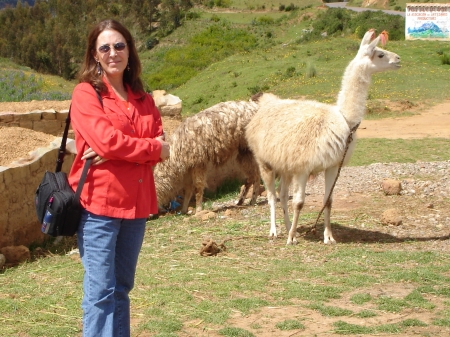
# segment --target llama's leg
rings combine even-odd
[[[237,205],[242,205],[249,190],[251,185],[253,187],[253,191],[252,196],[250,201],[250,205],[254,205],[258,196],[259,196],[260,179],[259,169],[255,159],[251,151],[247,149],[239,150],[237,160],[246,178],[246,183],[245,181],[244,187],[241,191],[238,197]]]
[[[330,217],[332,205],[332,195],[331,195],[328,202],[325,207],[324,210],[324,241],[325,244],[335,244],[336,242],[334,238],[333,238],[331,226]],[[325,170],[325,183],[324,206],[327,201],[333,184],[336,178],[338,170],[337,166],[329,168]]]
[[[182,205],[181,212],[182,214],[186,214],[188,210],[190,202],[192,198],[194,187],[192,179],[192,169],[191,169],[187,171],[184,178],[182,184],[184,187],[184,192]]]
[[[204,166],[198,166],[193,168],[192,172],[192,176],[193,184],[195,188],[196,212],[196,213],[202,211],[203,207],[202,208],[204,190],[207,184],[206,183],[207,176],[206,167]]]
[[[186,184],[184,189],[184,193],[181,211],[182,214],[186,214],[188,210],[190,202],[191,199],[193,194],[194,188],[194,187],[191,182],[190,184]]]
[[[260,167],[261,177],[264,182],[266,188],[267,194],[268,203],[270,208],[270,214],[271,225],[270,230],[269,237],[277,238],[276,223],[276,218],[275,209],[276,203],[275,180],[275,174],[270,168],[263,164]]]
[[[291,177],[286,176],[282,176],[280,180],[279,189],[280,203],[283,210],[284,221],[287,233],[289,233],[291,226],[288,209],[289,191],[289,189],[291,181]]]
[[[297,225],[300,212],[304,206],[305,196],[305,192],[307,181],[309,177],[309,173],[305,173],[298,175],[294,176],[293,181],[293,198],[292,202],[293,214],[293,218],[292,225],[290,229],[287,241],[287,245],[292,244],[297,244],[296,234],[297,230]]]

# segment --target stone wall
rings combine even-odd
[[[36,110],[24,113],[6,112],[0,112],[0,126],[25,128],[57,136],[61,136],[63,134],[65,123],[69,110],[65,110],[57,111],[53,109],[47,110]],[[178,97],[168,94],[163,90],[155,90],[153,93],[154,100],[162,116],[177,117],[181,118],[181,112],[182,108],[181,101]],[[73,137],[71,130],[69,136]]]
[[[63,134],[66,119],[68,115],[68,110],[56,111],[52,109],[50,110],[37,110],[25,113],[4,112],[0,114],[0,126],[20,127],[34,130],[35,131],[47,133],[52,135],[59,136]]]
[[[35,191],[41,181],[46,170],[51,171],[55,170],[59,147],[62,139],[58,136],[48,147],[40,148],[30,152],[30,157],[12,163],[7,167],[0,166],[0,204],[2,208],[0,215],[0,248],[8,246],[16,246],[21,245],[28,246],[33,243],[40,243],[45,239],[45,235],[41,232],[35,209],[34,200]],[[74,152],[74,141],[68,138],[67,147],[68,152],[65,156],[62,171],[68,173],[75,157]]]

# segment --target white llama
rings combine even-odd
[[[240,171],[246,178],[245,184],[238,198],[237,205],[242,204],[250,187],[253,186],[253,193],[250,203],[254,204],[259,193],[260,179],[258,166],[249,148],[245,138],[245,128],[253,115],[257,112],[259,106],[258,101],[261,95],[254,95],[250,101],[231,101],[219,103],[185,119],[173,132],[168,140],[171,147],[171,154],[168,160],[155,166],[154,173],[159,207],[163,207],[184,191],[181,213],[186,213],[192,196],[195,192],[196,206],[196,212],[201,211],[202,207],[204,189],[207,187],[207,180],[213,176],[216,169],[232,165],[234,172],[228,172],[232,175]],[[222,175],[222,179],[228,177]],[[214,181],[219,185],[219,181]]]
[[[261,176],[266,186],[268,202],[270,206],[271,220],[270,236],[276,237],[275,208],[276,201],[275,186],[275,175],[280,176],[280,200],[284,214],[284,220],[288,235],[287,244],[297,244],[296,231],[299,214],[304,204],[306,184],[309,176],[325,171],[324,218],[325,227],[324,234],[324,243],[335,243],[330,224],[331,201],[325,206],[345,151],[347,140],[352,129],[358,126],[364,115],[366,102],[372,74],[400,68],[400,57],[396,54],[377,47],[380,40],[384,43],[388,34],[384,32],[375,38],[375,30],[369,30],[363,38],[358,53],[346,68],[336,106],[313,101],[302,100],[277,99],[263,104],[246,128],[246,137],[260,169]],[[287,204],[289,185],[293,182],[293,195],[292,206],[294,211],[292,227],[289,217]],[[350,144],[343,164],[348,162],[355,144],[355,139]]]

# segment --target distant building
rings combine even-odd
[[[406,3],[405,28],[405,39],[410,40],[417,39],[450,40],[450,4],[438,3]]]

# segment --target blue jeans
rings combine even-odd
[[[113,218],[96,215],[85,210],[84,209],[77,234],[79,251],[85,271],[83,280],[84,296],[82,301],[83,317],[83,337],[130,337],[130,302],[128,294],[134,286],[134,280],[138,256],[142,245],[145,229],[146,219],[144,218],[130,220]]]

